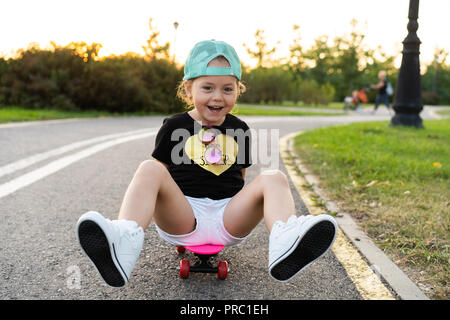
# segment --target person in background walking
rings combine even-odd
[[[381,71],[378,73],[379,83],[369,86],[373,89],[377,89],[378,90],[375,102],[374,111],[373,109],[372,114],[374,114],[380,104],[381,103],[385,104],[390,114],[390,104],[387,89],[388,84],[386,71]]]

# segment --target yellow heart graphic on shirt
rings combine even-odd
[[[235,163],[238,152],[238,145],[234,139],[230,136],[223,134],[217,135],[215,138],[214,143],[218,144],[219,147],[222,152],[222,160],[223,164],[210,164],[206,162],[204,154],[207,146],[201,142],[198,134],[192,136],[186,141],[185,148],[185,152],[187,156],[202,168],[218,176],[224,172],[228,169]]]

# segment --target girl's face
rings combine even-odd
[[[189,112],[194,119],[201,122],[205,125],[218,125],[222,124],[226,116],[234,107],[237,97],[237,78],[227,75],[225,76],[203,76],[190,81],[185,82],[185,87],[187,95],[193,99],[195,108]],[[217,62],[215,63],[212,61],[209,66],[216,67],[222,67],[223,62]]]

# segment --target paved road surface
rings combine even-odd
[[[279,283],[272,280],[267,273],[268,234],[262,222],[254,231],[247,242],[224,250],[220,255],[229,261],[230,271],[228,280],[222,282],[211,275],[196,274],[187,280],[181,280],[176,269],[180,259],[173,247],[160,240],[152,224],[146,232],[144,246],[128,286],[122,289],[113,289],[105,285],[78,246],[74,227],[80,215],[89,210],[97,210],[113,220],[117,215],[123,195],[139,163],[149,157],[154,145],[155,132],[161,124],[163,117],[139,117],[135,118],[115,118],[46,122],[30,125],[0,125],[0,299],[361,299],[361,295],[331,251],[289,283]],[[254,130],[280,133],[280,137],[288,133],[330,125],[356,121],[387,120],[389,116],[384,108],[375,115],[367,113],[335,117],[243,117]],[[247,183],[265,168],[261,156],[258,162],[247,170]],[[307,209],[292,185],[298,214],[307,214]],[[124,136],[117,135],[138,130],[142,131]],[[279,157],[279,169],[286,171]],[[423,118],[432,117],[424,110]],[[277,143],[271,149],[276,152]]]

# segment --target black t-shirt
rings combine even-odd
[[[235,116],[227,114],[223,123],[219,126],[212,126],[210,130],[214,130],[218,133],[213,142],[221,152],[219,163],[210,164],[205,159],[205,151],[209,146],[201,142],[199,136],[202,126],[186,112],[163,119],[163,124],[156,137],[155,146],[152,156],[156,159],[168,165],[171,176],[180,188],[184,195],[199,198],[221,199],[232,197],[241,190],[244,185],[241,169],[249,167],[251,163],[251,133],[247,124]]]
[[[386,94],[387,82],[387,81],[385,78],[383,81],[383,86],[379,88],[378,93],[381,94]]]

